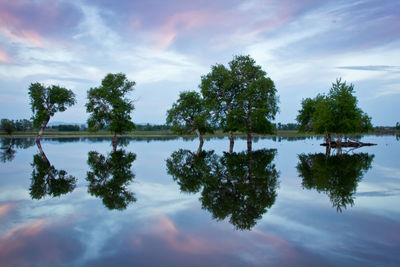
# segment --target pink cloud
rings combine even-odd
[[[189,235],[184,235],[180,234],[172,221],[168,217],[164,216],[160,216],[159,223],[156,228],[156,231],[161,238],[167,243],[169,244],[169,247],[178,252],[188,253],[193,254],[201,254],[208,253],[212,252],[215,248],[205,240],[200,238]]]
[[[4,218],[13,207],[15,205],[9,204],[1,204],[0,207],[0,220],[3,216]],[[6,61],[2,61],[2,53],[3,53],[0,49],[0,62],[8,62]],[[4,55],[6,56],[5,53]]]
[[[215,15],[211,13],[204,12],[198,11],[185,11],[170,15],[159,27],[156,34],[157,36],[157,46],[162,49],[164,49],[171,45],[174,40],[180,33],[189,31],[194,29],[199,28],[209,23],[214,19]]]
[[[5,234],[4,239],[10,239],[16,235],[24,237],[32,236],[36,235],[44,229],[45,223],[45,219],[39,219],[31,223],[24,225],[18,225],[12,228]]]
[[[32,30],[24,29],[23,29],[16,31],[12,31],[7,28],[2,28],[3,32],[11,39],[14,41],[22,43],[29,45],[32,45],[38,47],[44,47],[44,38],[38,33]]]

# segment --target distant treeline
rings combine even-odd
[[[31,120],[25,119],[15,120],[1,119],[0,131],[7,132],[11,129],[11,132],[28,132],[38,130],[33,128],[33,124]],[[84,132],[88,131],[87,124],[62,124],[58,125],[49,126],[46,128],[48,131],[71,132]],[[145,124],[137,124],[135,131],[169,131],[170,127],[166,125],[160,124],[152,124],[149,123]],[[296,123],[289,123],[285,124],[281,123],[275,123],[275,130],[284,131],[295,131],[299,130],[300,125]],[[400,124],[398,121],[395,126],[375,126],[374,130],[378,132],[400,130]]]

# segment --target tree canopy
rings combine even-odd
[[[131,113],[134,109],[133,101],[127,97],[128,93],[132,92],[135,85],[135,81],[129,81],[123,73],[112,74],[110,73],[105,76],[101,83],[101,86],[89,89],[87,93],[88,103],[86,104],[86,108],[90,115],[88,119],[88,124],[89,130],[94,131],[105,128],[114,133],[114,135],[124,133],[124,132],[133,130],[135,126],[131,119]]]
[[[39,129],[38,139],[40,139],[42,133],[47,124],[52,116],[57,112],[63,112],[69,107],[76,104],[75,95],[72,91],[62,87],[54,85],[48,86],[47,87],[39,83],[32,83],[29,88],[30,103],[33,114],[32,118],[34,127]]]
[[[211,112],[213,120],[222,130],[230,132],[231,152],[233,145],[233,139],[232,132],[237,131],[248,133],[248,144],[251,145],[252,133],[261,133],[259,134],[273,133],[275,126],[271,123],[278,111],[278,99],[274,82],[268,77],[266,72],[249,56],[238,55],[229,64],[229,69],[223,65],[218,64],[211,67],[211,72],[202,77],[200,87],[207,106]]]
[[[5,132],[9,135],[11,135],[16,129],[15,130],[15,125],[13,121],[11,120],[5,119],[1,119],[1,122],[0,129]]]
[[[207,108],[205,107],[204,102],[200,94],[194,91],[185,91],[180,93],[179,98],[172,106],[167,112],[167,116],[166,121],[167,125],[171,126],[171,130],[179,134],[190,134],[194,132],[198,135],[201,144],[203,143],[202,135],[208,132],[213,132],[213,126],[210,120],[210,114]]]
[[[345,134],[359,132],[366,132],[372,129],[371,118],[360,109],[357,105],[357,98],[353,94],[355,93],[353,84],[348,85],[345,81],[343,82],[339,79],[337,79],[327,95],[321,94],[318,95],[314,98],[307,98],[302,100],[302,107],[296,119],[300,125],[300,131],[308,131],[318,133],[332,133]]]

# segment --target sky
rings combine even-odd
[[[314,97],[319,93],[328,93],[332,83],[339,77],[354,85],[359,106],[371,117],[374,125],[395,125],[400,119],[400,1],[396,0],[303,0],[299,1],[281,0],[213,0],[172,1],[152,0],[145,1],[125,0],[114,1],[106,0],[0,0],[0,118],[18,119],[29,118],[31,114],[28,93],[29,84],[38,82],[48,85],[59,85],[75,91],[78,104],[54,116],[51,121],[84,123],[88,117],[85,106],[87,89],[99,86],[107,73],[125,73],[128,79],[137,83],[130,98],[134,100],[135,108],[132,117],[135,123],[165,124],[166,112],[178,98],[179,92],[186,90],[197,90],[202,75],[206,75],[214,64],[227,64],[236,55],[250,55],[275,83],[280,102],[280,111],[275,122],[294,123],[303,98]]]

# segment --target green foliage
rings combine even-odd
[[[76,185],[76,178],[72,176],[67,174],[66,170],[58,170],[52,165],[50,163],[44,155],[40,154],[36,154],[33,158],[33,163],[31,164],[33,168],[30,190],[30,194],[33,199],[40,199],[47,195],[54,197],[62,195],[71,192],[75,189]]]
[[[302,107],[296,119],[300,125],[300,131],[306,131],[318,133],[323,133],[327,132],[332,133],[343,133],[343,134],[359,132],[366,132],[372,129],[371,118],[360,109],[357,105],[357,99],[354,95],[354,87],[352,84],[348,85],[337,78],[336,83],[333,83],[328,95],[318,95],[314,99],[308,98],[302,100]]]
[[[88,102],[86,105],[87,110],[90,114],[88,121],[89,131],[96,131],[100,129],[106,129],[117,134],[121,134],[127,131],[132,131],[135,127],[130,115],[134,108],[133,102],[126,97],[128,93],[133,91],[135,83],[134,81],[129,81],[123,73],[118,73],[116,74],[107,74],[102,81],[101,86],[94,88],[90,88],[87,93]]]
[[[15,126],[13,121],[11,120],[5,119],[1,119],[1,122],[0,129],[5,132],[9,135],[11,135],[15,130]]]
[[[53,126],[50,128],[58,130],[59,131],[80,131],[81,127],[78,125],[56,125],[58,126]]]
[[[369,155],[366,153],[352,154],[354,155],[344,154],[326,157],[323,153],[317,154],[303,154],[299,155],[299,161],[297,168],[299,176],[303,178],[302,184],[304,188],[311,189],[315,189],[319,192],[323,192],[328,194],[333,206],[340,212],[349,205],[354,206],[354,195],[356,192],[357,186],[366,171],[371,168],[374,155]]]
[[[238,131],[250,133],[273,133],[275,126],[271,123],[278,111],[278,99],[274,83],[256,62],[249,56],[236,56],[229,64],[229,69],[220,64],[213,66],[211,72],[203,77],[200,86],[206,105],[210,109],[213,116],[213,121],[219,124],[219,127],[226,131]]]
[[[76,102],[74,93],[72,91],[62,87],[53,85],[47,87],[39,83],[32,83],[29,88],[30,103],[33,114],[32,121],[33,119],[33,126],[36,128],[44,128],[47,124],[51,117],[57,112],[61,112],[65,111],[67,107],[73,106]]]
[[[102,198],[103,203],[108,209],[113,210],[113,209],[122,210],[126,209],[129,203],[137,201],[133,193],[126,188],[135,176],[131,169],[132,162],[136,159],[136,155],[133,153],[127,152],[121,149],[110,153],[107,157],[95,151],[89,152],[87,161],[91,171],[87,172],[87,180],[89,181],[88,192],[92,195]]]
[[[204,102],[200,95],[196,92],[192,91],[185,91],[180,93],[179,98],[176,103],[173,104],[172,108],[167,111],[167,117],[166,121],[167,125],[171,127],[171,130],[179,134],[190,134],[197,130],[202,134],[209,132],[213,132],[213,127],[210,121],[210,115],[209,111],[205,108]]]
[[[228,120],[228,124],[242,132],[266,134],[267,133],[273,133],[274,127],[270,121],[275,119],[275,116],[278,111],[278,98],[276,95],[276,89],[273,81],[268,77],[266,77],[266,72],[262,70],[261,66],[257,65],[254,60],[249,56],[236,56],[229,64],[233,76],[235,81],[235,85],[237,88],[236,103],[235,107],[236,111],[232,119],[234,120]]]
[[[227,118],[234,107],[235,102],[236,88],[238,88],[234,86],[234,82],[231,71],[221,64],[218,64],[211,67],[211,72],[206,75],[201,77],[201,81],[200,88],[205,101],[204,102],[207,108],[211,111],[212,119],[214,123],[218,123],[220,128],[225,132],[236,129],[229,129],[227,126]]]

